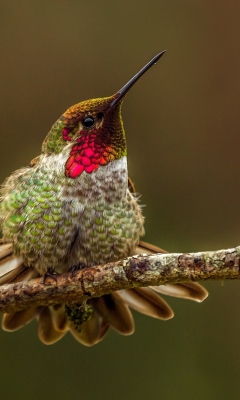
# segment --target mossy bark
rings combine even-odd
[[[191,253],[158,254],[150,255],[141,255],[130,257],[118,262],[114,262],[56,276],[54,279],[48,277],[44,283],[42,278],[35,279],[30,281],[0,286],[0,312],[12,312],[35,306],[63,303],[70,305],[82,302],[91,297],[98,297],[122,289],[129,289],[135,287],[153,286],[186,282],[201,281],[211,279],[218,279],[223,280],[240,278],[240,247],[230,249],[215,251]]]

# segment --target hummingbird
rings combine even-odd
[[[41,155],[33,159],[29,166],[16,171],[1,185],[0,216],[0,226],[3,237],[0,243],[0,284],[23,281],[41,276],[54,278],[55,274],[120,260],[131,255],[143,253],[165,252],[159,248],[140,241],[140,237],[144,235],[144,220],[134,187],[128,175],[126,137],[121,112],[123,100],[130,89],[166,52],[162,51],[149,62],[115,94],[109,97],[99,98],[83,101],[67,109],[54,124],[43,142]],[[167,320],[173,317],[173,310],[157,293],[200,301],[206,299],[207,291],[197,283],[179,284],[155,287],[122,290],[69,307],[63,304],[46,307],[34,307],[21,311],[4,314],[2,322],[3,330],[14,331],[22,327],[35,318],[38,320],[38,336],[43,343],[52,344],[59,340],[69,331],[81,343],[89,347],[101,341],[111,326],[125,336],[134,332],[134,322],[130,308],[159,319]]]

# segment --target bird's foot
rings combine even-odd
[[[56,283],[57,281],[56,276],[60,275],[59,273],[54,270],[54,268],[50,267],[49,267],[46,272],[43,276],[42,279],[42,283],[45,284],[47,279],[48,278],[49,278],[55,281]]]
[[[72,276],[72,277],[76,274],[74,274],[75,272],[83,269],[87,267],[86,266],[84,263],[81,262],[77,264],[72,266],[69,268],[69,272],[71,272]]]

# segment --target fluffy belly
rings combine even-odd
[[[139,238],[143,233],[143,219],[141,211],[134,196],[127,190],[127,171],[125,158],[116,161],[103,168],[99,168],[96,173],[83,175],[78,179],[68,179],[64,174],[61,168],[54,169],[56,159],[50,160],[43,158],[44,166],[40,164],[34,169],[24,169],[8,180],[4,194],[4,198],[1,204],[2,226],[4,239],[13,242],[15,253],[22,256],[26,265],[31,266],[38,270],[40,274],[44,274],[48,268],[53,268],[59,272],[67,271],[71,267],[80,263],[89,266],[120,259],[131,254],[138,242]]]
[[[71,250],[71,256],[68,261],[71,265],[80,260],[87,266],[118,260],[132,254],[139,240],[139,236],[143,235],[143,218],[139,207],[135,199],[129,193],[124,203],[108,205],[99,203],[93,210],[91,207],[86,207],[82,216],[81,223],[79,223],[78,232],[76,236],[75,242]]]

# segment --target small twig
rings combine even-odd
[[[44,284],[41,278],[31,280],[27,282],[22,282],[0,286],[0,312],[11,312],[21,310],[32,306],[51,305],[61,303],[71,304],[85,300],[91,297],[98,297],[119,290],[142,286],[152,286],[161,285],[169,283],[190,282],[211,279],[240,279],[240,247],[231,249],[207,252],[187,253],[159,254],[134,256],[120,261],[92,267],[71,273],[71,272],[56,276],[56,281],[48,277]]]

